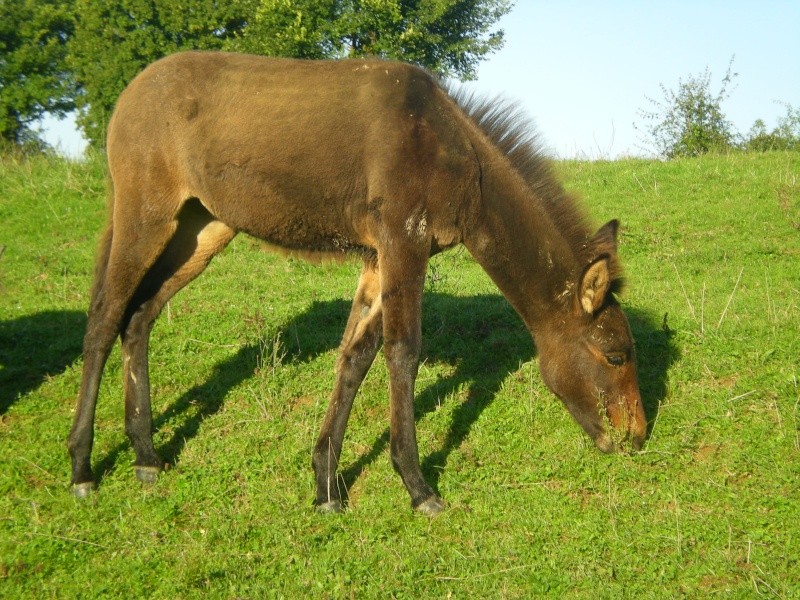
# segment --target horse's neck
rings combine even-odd
[[[479,153],[482,165],[482,178],[480,210],[473,232],[464,240],[467,248],[522,317],[531,331],[535,331],[543,319],[551,315],[570,293],[578,265],[575,253],[544,204],[504,158],[490,149]]]

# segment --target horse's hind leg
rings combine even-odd
[[[178,228],[166,248],[142,281],[130,305],[128,322],[122,334],[122,348],[124,371],[125,403],[125,421],[126,431],[136,455],[134,466],[137,478],[145,483],[154,481],[164,465],[153,447],[148,358],[149,337],[154,321],[167,301],[204,270],[213,256],[225,247],[236,233],[226,225],[215,220],[197,200],[191,200],[185,204],[178,218]]]
[[[102,372],[113,344],[121,330],[128,305],[142,279],[168,242],[176,228],[172,221],[150,224],[145,230],[136,224],[126,227],[115,218],[116,227],[110,228],[103,241],[98,260],[83,347],[83,363],[82,380],[68,444],[72,462],[72,475],[73,493],[80,497],[86,496],[94,485],[91,463],[95,409]]]
[[[337,378],[323,425],[313,453],[312,464],[315,472],[316,486],[315,504],[320,512],[338,512],[342,510],[342,502],[336,474],[345,430],[355,395],[377,353],[381,338],[382,322],[379,275],[374,264],[367,262],[361,275],[341,344],[337,367]]]

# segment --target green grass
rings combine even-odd
[[[558,165],[570,187],[582,192],[597,224],[618,216],[623,223],[621,251],[629,283],[623,299],[637,339],[641,385],[653,429],[643,452],[633,456],[601,456],[539,379],[532,344],[521,323],[469,255],[459,250],[434,259],[425,303],[423,360],[417,390],[418,434],[425,473],[449,504],[444,514],[433,521],[414,513],[387,456],[387,370],[378,359],[358,396],[342,455],[351,508],[339,517],[314,514],[310,454],[334,378],[335,353],[359,269],[357,264],[311,265],[270,255],[254,240],[239,236],[199,279],[175,298],[154,327],[150,360],[157,447],[173,466],[151,487],[141,487],[132,476],[132,453],[124,435],[119,352],[112,353],[101,388],[94,459],[101,486],[88,503],[74,500],[68,492],[69,462],[65,446],[80,376],[80,353],[94,249],[105,215],[104,167],[99,159],[79,164],[52,159],[0,160],[0,364],[0,597],[59,597],[242,598],[281,597],[527,597],[548,593],[555,597],[800,597],[800,230],[800,154],[742,155],[672,161],[569,162]]]

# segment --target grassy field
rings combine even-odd
[[[377,360],[357,400],[342,456],[351,507],[343,516],[315,515],[310,454],[333,381],[335,356],[359,265],[312,265],[270,255],[254,240],[239,236],[199,279],[173,300],[155,326],[150,359],[157,447],[172,467],[150,488],[134,480],[131,450],[124,435],[120,356],[114,350],[101,388],[94,457],[100,488],[88,502],[75,501],[68,492],[69,462],[65,444],[80,378],[81,346],[95,244],[105,215],[104,169],[100,159],[78,164],[52,159],[0,160],[0,415],[0,597],[246,598],[276,597],[521,598],[542,595],[582,598],[655,597],[800,597],[800,154],[718,156],[669,162],[632,161],[559,163],[565,182],[583,194],[597,224],[616,216],[623,221],[621,252],[630,283],[622,299],[637,339],[642,393],[652,426],[643,452],[629,456],[600,455],[540,380],[533,345],[516,315],[465,251],[450,252],[432,262],[424,310],[424,346],[417,393],[418,433],[425,473],[449,505],[435,521],[411,512],[407,493],[389,464],[385,366]]]

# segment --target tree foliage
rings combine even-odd
[[[778,119],[777,126],[769,132],[764,121],[760,119],[756,120],[750,131],[743,142],[743,148],[748,151],[755,151],[760,152],[781,150],[788,151],[800,151],[800,108],[795,108],[784,102],[786,113]]]
[[[662,101],[647,98],[654,108],[650,110],[639,110],[639,116],[644,119],[645,144],[665,158],[690,157],[710,152],[737,151],[761,152],[768,151],[800,151],[800,110],[785,102],[786,113],[778,119],[778,125],[769,132],[763,119],[757,119],[746,135],[738,133],[723,111],[722,104],[731,94],[730,88],[738,74],[732,72],[734,57],[730,59],[727,71],[716,94],[711,92],[711,73],[707,67],[702,74],[689,77],[686,81],[680,80],[677,91],[669,90],[662,84],[661,89],[664,97]]]
[[[370,56],[399,59],[418,64],[446,76],[455,76],[462,79],[474,79],[478,62],[503,45],[503,34],[501,30],[492,31],[498,20],[511,9],[511,2],[504,0],[261,0],[253,22],[233,45],[237,49],[259,54],[305,58],[332,58]]]
[[[0,0],[0,145],[42,145],[36,132],[30,126],[46,112],[61,116],[73,108],[74,85],[65,63],[67,38],[73,33],[74,23],[66,0]]]
[[[144,66],[172,52],[189,49],[234,49],[260,54],[312,58],[337,58],[369,55],[411,61],[444,75],[474,79],[478,62],[503,45],[503,31],[492,29],[513,3],[509,0],[57,0],[0,0],[0,90],[0,137],[14,145],[32,134],[27,126],[47,112],[59,115],[77,107],[79,125],[92,145],[103,145],[107,123],[119,93]]]
[[[721,151],[731,148],[735,142],[735,135],[733,125],[725,116],[721,105],[730,95],[729,89],[738,74],[732,73],[733,59],[732,58],[717,94],[711,92],[711,72],[707,67],[702,74],[689,76],[687,80],[679,80],[677,91],[667,89],[662,83],[661,88],[664,98],[662,102],[648,97],[653,109],[639,111],[639,116],[645,120],[644,130],[648,138],[646,142],[655,147],[657,153],[667,158],[695,156],[714,151]]]
[[[240,32],[246,25],[252,13],[255,0],[183,0],[179,3],[172,0],[75,0],[77,25],[74,37],[70,42],[70,65],[80,86],[76,101],[79,111],[78,122],[90,142],[95,145],[104,143],[106,125],[118,95],[132,78],[148,64],[172,52],[187,49],[221,49],[228,39]]]

